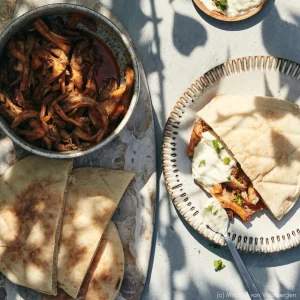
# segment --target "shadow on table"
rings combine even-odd
[[[262,21],[270,12],[274,6],[275,0],[268,0],[263,9],[253,16],[248,19],[236,22],[226,22],[215,19],[211,17],[206,14],[201,10],[198,7],[194,2],[195,1],[191,0],[193,4],[195,9],[202,18],[209,24],[222,30],[231,31],[239,31],[248,29],[254,26]]]
[[[182,54],[188,57],[194,49],[198,46],[204,46],[207,40],[207,35],[206,31],[202,25],[197,21],[174,10],[174,21],[172,37],[173,39],[173,43],[177,50]]]
[[[270,55],[280,57],[294,61],[298,63],[300,62],[300,54],[297,40],[299,35],[300,25],[300,13],[290,12],[295,22],[293,23],[288,22],[281,18],[278,11],[275,5],[268,15],[263,21],[262,26],[262,38],[264,45],[266,49]],[[283,76],[280,80],[280,87],[283,88],[289,85],[287,79]],[[293,102],[291,93],[288,93],[286,98]]]
[[[294,21],[293,23],[288,22],[281,18],[279,14],[278,9],[274,6],[270,12],[262,22],[262,39],[266,49],[270,55],[280,57],[294,61],[298,63],[300,62],[300,53],[297,46],[297,39],[299,35],[300,25],[300,14],[295,12],[290,12]],[[258,278],[262,286],[268,286],[268,277],[266,269],[278,266],[284,266],[296,262],[300,260],[300,252],[299,246],[283,252],[268,254],[255,254],[255,260],[259,269],[260,273]],[[284,294],[293,293],[285,284],[278,279],[279,289],[280,293]],[[289,80],[283,75],[280,79],[280,88],[289,87]],[[293,274],[286,274],[292,278],[293,278],[293,282],[298,283],[300,279],[300,271]],[[289,88],[286,99],[294,101],[292,92]],[[246,253],[244,256],[245,262],[251,264],[251,255],[246,256]],[[294,299],[299,297],[298,294]]]
[[[169,263],[168,277],[170,280],[168,283],[168,288],[170,292],[170,299],[174,299],[176,292],[176,287],[174,279],[175,273],[183,269],[186,264],[186,254],[180,237],[173,228],[175,222],[177,217],[172,215],[172,204],[170,200],[167,204],[168,206],[168,215],[169,221],[167,226],[163,226],[160,220],[159,207],[160,203],[159,199],[164,199],[163,201],[168,198],[166,190],[160,190],[160,186],[162,170],[161,163],[161,152],[163,133],[161,129],[165,126],[166,116],[165,102],[169,100],[175,103],[176,99],[166,99],[165,92],[165,67],[162,56],[162,42],[160,36],[160,23],[164,20],[158,17],[158,13],[159,9],[154,0],[149,0],[150,12],[147,16],[143,11],[141,3],[133,2],[127,2],[123,4],[119,1],[112,1],[112,10],[119,18],[127,28],[133,39],[134,43],[137,47],[142,60],[147,78],[151,77],[155,79],[158,84],[158,91],[151,91],[153,100],[158,102],[156,111],[153,110],[154,123],[156,134],[157,160],[157,190],[156,201],[157,207],[152,249],[147,280],[145,286],[145,291],[144,296],[149,298],[149,285],[152,275],[152,270],[155,253],[155,248],[157,244],[161,245],[165,250],[168,256]],[[173,15],[172,42],[179,53],[185,56],[189,56],[196,47],[203,46],[207,40],[207,34],[203,26],[195,20],[178,12],[173,7]],[[189,284],[185,293],[189,293],[194,294],[196,300],[198,294],[197,287],[192,278],[189,278]],[[131,15],[135,18],[126,18],[125,15]],[[194,36],[194,39],[190,40],[189,36]],[[150,299],[154,299],[153,294]]]

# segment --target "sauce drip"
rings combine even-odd
[[[119,68],[116,60],[112,52],[107,45],[105,45],[102,41],[96,40],[94,40],[93,43],[97,50],[97,54],[101,56],[101,62],[98,67],[95,71],[95,78],[97,86],[100,92],[103,87],[106,79],[113,78],[118,82],[119,85],[120,81]]]

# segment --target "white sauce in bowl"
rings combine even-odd
[[[234,17],[246,14],[258,7],[264,0],[227,0],[227,10],[223,11],[222,11],[218,8],[216,6],[212,0],[201,0],[202,3],[210,10],[214,10],[220,12],[225,15],[229,17]]]
[[[212,0],[201,0],[201,1],[208,9],[212,11],[212,10],[216,10],[219,11],[218,9],[214,4]]]

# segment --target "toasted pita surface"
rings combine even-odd
[[[99,247],[82,285],[79,293],[76,299],[95,300],[112,300],[117,298],[122,283],[124,272],[124,253],[118,231],[114,223],[110,220],[104,233]],[[43,300],[71,300],[73,298],[61,289],[58,289],[58,294],[55,296],[44,295]]]
[[[116,209],[123,194],[133,177],[134,173],[118,170],[110,170],[95,168],[82,168],[74,170],[67,198],[65,213],[63,219],[62,234],[59,247],[58,266],[58,286],[74,298],[76,298],[85,276],[95,255],[104,231],[107,225]]]
[[[232,152],[246,174],[252,182],[255,188],[260,194],[266,205],[276,218],[280,220],[293,206],[299,197],[300,191],[300,111],[298,105],[282,100],[270,97],[258,97],[247,95],[220,95],[216,97],[201,110],[197,113],[216,133]]]
[[[68,160],[62,160],[50,159],[37,156],[29,156],[19,161],[5,172],[0,179],[0,271],[14,283],[31,288],[44,293],[56,294],[58,241],[60,236],[62,215],[65,199],[65,193],[69,174],[72,168],[72,161]]]

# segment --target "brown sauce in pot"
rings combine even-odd
[[[112,52],[107,45],[105,45],[102,41],[96,40],[94,40],[93,44],[95,45],[97,50],[97,54],[101,56],[101,62],[98,67],[95,71],[95,78],[97,86],[99,91],[103,88],[105,80],[110,79],[108,78],[113,78],[117,81],[119,85],[120,81],[120,74],[118,65],[116,60]]]

